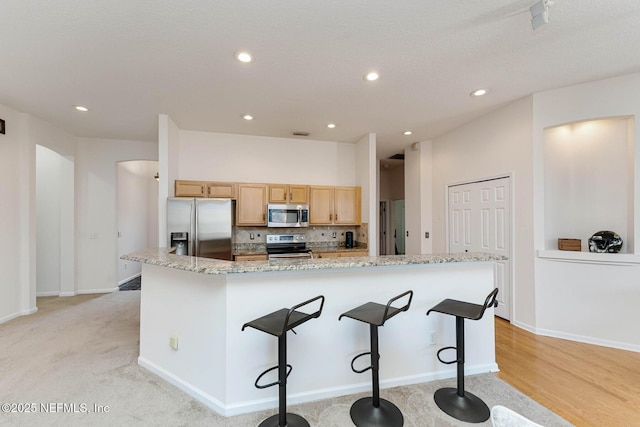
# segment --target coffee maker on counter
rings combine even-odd
[[[348,230],[345,234],[346,236],[345,243],[345,247],[348,248],[352,248],[354,247],[353,232],[349,231]]]

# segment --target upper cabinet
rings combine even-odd
[[[361,222],[361,191],[360,187],[335,187],[334,198],[334,224],[348,225],[355,224],[359,225]]]
[[[236,207],[236,224],[242,226],[267,226],[266,212],[268,203],[293,204],[302,204],[309,205],[309,225],[359,225],[361,221],[361,187],[321,186],[293,185],[289,184],[264,184],[175,180],[175,197],[194,197],[227,198],[237,200]]]
[[[308,186],[304,185],[271,184],[268,185],[269,199],[269,203],[296,204],[308,204]]]
[[[237,187],[237,205],[236,210],[237,216],[236,225],[247,226],[265,226],[267,223],[266,216],[267,194],[267,184],[250,184],[240,183]]]
[[[207,197],[214,198],[227,198],[236,199],[236,184],[227,182],[208,182],[207,185]]]
[[[175,197],[206,197],[206,183],[202,181],[175,180]]]
[[[331,224],[348,225],[359,225],[361,221],[361,192],[360,187],[341,187],[319,186],[309,186],[309,221],[310,225],[327,225]]]

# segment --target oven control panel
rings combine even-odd
[[[266,234],[266,244],[281,244],[302,243],[306,243],[306,236],[303,234]]]

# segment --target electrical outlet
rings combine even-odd
[[[177,351],[178,349],[178,336],[176,335],[171,335],[169,344],[172,349]]]
[[[428,341],[430,345],[435,345],[437,342],[437,335],[436,331],[429,331],[428,334]]]
[[[97,239],[98,235],[97,237],[97,233],[89,233],[89,239]]]
[[[427,238],[428,239],[430,235],[429,236],[429,232],[425,232],[425,238]]]
[[[333,232],[332,235],[333,238],[336,238],[336,232]]]

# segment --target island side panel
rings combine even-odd
[[[225,370],[226,362],[226,297],[225,276],[214,276],[151,265],[143,264],[142,275],[140,337],[140,349],[139,364],[173,384],[219,413],[224,413],[226,404],[226,377]],[[173,334],[178,338],[178,351],[170,348],[170,338]]]
[[[264,370],[277,364],[277,338],[249,328],[241,333],[242,324],[278,309],[291,306],[318,295],[327,297],[322,317],[307,322],[288,335],[288,362],[294,366],[288,382],[288,402],[292,404],[371,390],[371,373],[356,374],[351,371],[350,362],[355,355],[369,350],[369,328],[367,324],[344,318],[338,321],[340,314],[368,301],[385,303],[391,298],[409,289],[415,291],[410,311],[398,314],[379,329],[381,388],[455,377],[455,365],[445,365],[437,362],[436,353],[441,347],[455,345],[455,318],[435,313],[426,316],[426,311],[443,299],[450,298],[482,303],[493,287],[493,262],[452,263],[343,269],[237,274],[228,276],[227,369],[227,416],[277,407],[277,387],[259,391],[253,385],[256,377]],[[481,321],[466,321],[466,375],[496,370],[493,310],[489,310]],[[429,345],[429,331],[437,331],[437,345]],[[368,363],[364,356],[361,367]]]

